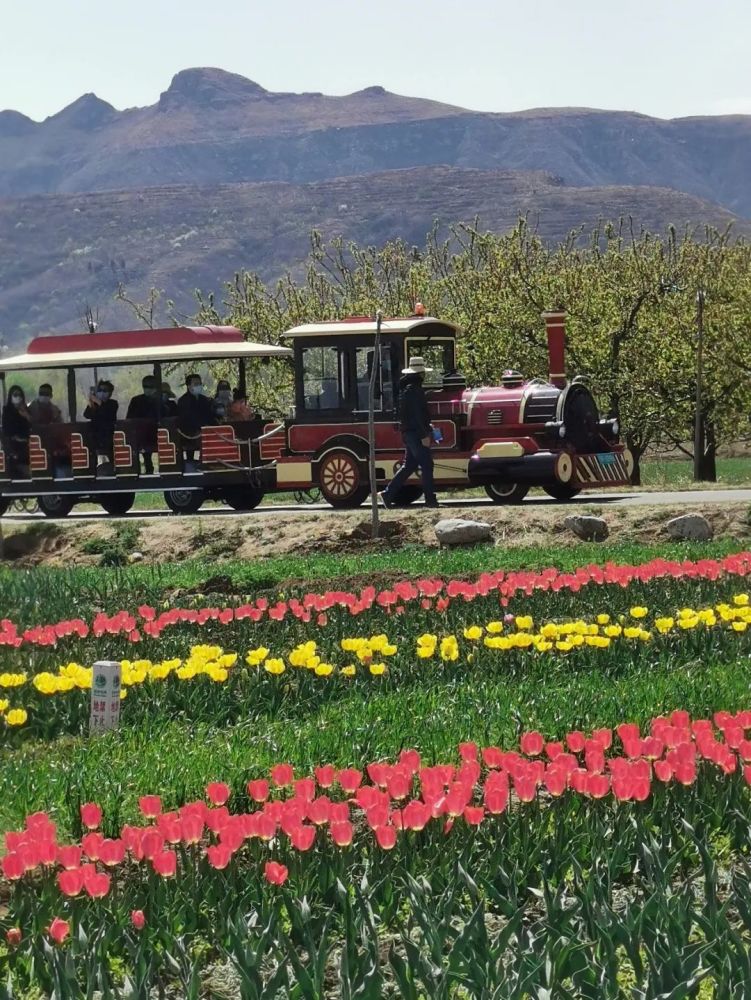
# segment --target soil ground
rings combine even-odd
[[[213,518],[191,517],[131,519],[126,522],[90,521],[7,523],[2,526],[4,564],[22,567],[107,565],[107,552],[118,551],[129,561],[154,564],[200,557],[217,563],[229,559],[257,560],[285,554],[303,556],[324,552],[348,554],[399,548],[410,543],[438,547],[433,525],[442,518],[464,517],[491,523],[496,546],[577,545],[580,541],[563,524],[569,513],[602,515],[609,527],[610,541],[654,542],[667,539],[665,524],[670,518],[689,512],[685,503],[637,506],[577,505],[575,509],[560,505],[533,507],[455,507],[436,511],[420,510],[379,513],[385,537],[372,540],[368,508],[350,512],[261,513]],[[689,511],[703,514],[713,526],[716,539],[731,538],[742,542],[751,537],[751,518],[748,503],[732,502],[721,505],[697,502]]]

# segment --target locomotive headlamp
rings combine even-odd
[[[558,432],[560,438],[564,438],[566,435],[566,428],[565,424],[562,423],[559,427]]]
[[[620,430],[620,426],[618,420],[614,419],[612,422],[612,430],[613,434],[617,436]]]

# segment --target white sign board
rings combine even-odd
[[[119,661],[98,661],[93,664],[91,695],[90,724],[90,734],[102,732],[119,726],[120,711],[121,665]]]

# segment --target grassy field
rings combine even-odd
[[[29,624],[82,615],[89,617],[92,609],[116,610],[137,603],[159,604],[179,591],[194,591],[184,599],[200,602],[202,593],[226,592],[230,601],[281,588],[287,593],[325,588],[356,589],[374,581],[424,576],[461,577],[494,570],[537,569],[552,566],[564,571],[589,563],[638,563],[654,558],[679,559],[716,558],[738,549],[737,542],[728,539],[707,543],[664,542],[652,545],[629,542],[607,543],[583,543],[573,548],[560,545],[505,548],[491,546],[445,549],[412,546],[379,552],[349,553],[323,553],[300,556],[273,556],[253,562],[227,560],[220,562],[198,559],[111,568],[90,567],[21,569],[0,567],[0,589],[3,615]]]
[[[61,844],[85,835],[81,805],[96,802],[104,811],[95,827],[116,844],[142,823],[141,796],[160,795],[165,825],[152,828],[161,860],[176,859],[177,877],[162,877],[135,854],[113,868],[97,866],[108,887],[106,898],[68,897],[44,865],[15,881],[1,880],[0,933],[20,933],[0,947],[0,977],[23,1000],[52,995],[82,1000],[96,987],[107,997],[160,995],[212,1000],[409,997],[413,1000],[518,1000],[525,996],[629,1000],[634,996],[742,1000],[749,951],[751,874],[746,861],[751,804],[740,765],[724,772],[706,760],[689,782],[653,783],[639,802],[536,789],[530,802],[520,777],[504,815],[485,815],[476,788],[469,811],[442,815],[443,789],[429,828],[395,834],[395,844],[380,850],[383,821],[327,786],[316,791],[321,808],[334,799],[353,813],[331,843],[334,826],[302,824],[313,832],[313,848],[291,848],[289,820],[269,839],[235,840],[228,856],[222,854],[232,818],[259,811],[246,784],[284,762],[302,779],[322,764],[365,770],[373,795],[385,795],[366,765],[418,750],[423,768],[452,763],[448,793],[458,794],[457,745],[466,744],[471,787],[493,776],[472,760],[472,745],[515,750],[525,733],[560,741],[633,722],[648,734],[651,720],[680,709],[707,721],[751,708],[748,631],[719,620],[719,606],[744,611],[746,580],[706,572],[521,594],[500,607],[497,592],[440,607],[417,601],[396,615],[376,606],[357,617],[334,607],[323,619],[184,624],[132,646],[127,635],[62,639],[57,648],[0,649],[0,671],[35,674],[103,658],[185,661],[192,644],[222,647],[204,655],[218,664],[223,650],[240,654],[230,673],[149,679],[129,687],[119,730],[88,738],[88,692],[9,687],[3,694],[30,710],[27,726],[5,730],[0,755],[0,832],[20,829],[27,815],[50,814]],[[724,541],[700,545],[625,543],[539,548],[440,550],[417,547],[374,553],[269,558],[256,563],[195,561],[149,567],[6,570],[0,576],[4,614],[24,625],[151,603],[158,608],[236,603],[264,594],[271,600],[338,587],[391,586],[397,578],[476,578],[482,571],[556,568],[565,573],[587,564],[719,559],[738,545]],[[589,627],[602,614],[649,638],[620,634],[610,645],[549,648],[473,646],[472,627],[505,636],[554,623]],[[187,803],[203,802],[209,782],[226,782],[227,806],[206,811],[202,843],[163,840]],[[382,635],[394,648],[383,671],[371,672],[364,658],[352,679],[342,674],[342,639]],[[307,641],[336,667],[332,675],[293,665],[289,650]],[[289,663],[283,674],[245,666],[245,652],[262,644]],[[385,825],[395,830],[407,795],[389,784]],[[633,751],[651,774],[646,754],[670,753],[678,722],[666,738]],[[441,652],[422,660],[414,645],[432,633]],[[518,766],[554,770],[553,749]],[[714,623],[689,616],[687,629],[677,625],[679,609],[705,610]],[[587,751],[577,772],[607,782]],[[50,944],[52,921],[64,918],[70,939]],[[461,655],[444,654],[442,640],[454,636]],[[666,635],[656,627],[665,615],[676,616]],[[223,593],[205,596],[218,572]],[[293,792],[279,791],[279,816]],[[81,841],[96,855],[97,836]],[[727,738],[738,746],[744,727]]]

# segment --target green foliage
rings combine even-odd
[[[636,460],[652,445],[659,444],[691,453],[696,381],[696,294],[705,293],[703,414],[707,451],[747,436],[751,396],[751,246],[727,231],[682,232],[671,229],[663,236],[635,230],[629,220],[601,225],[588,235],[576,230],[560,246],[547,246],[522,218],[514,230],[501,236],[467,226],[454,227],[448,240],[441,240],[435,228],[421,250],[396,239],[380,248],[360,246],[337,239],[327,244],[314,232],[304,279],[297,281],[289,275],[268,289],[256,275],[241,271],[225,286],[223,301],[198,293],[198,322],[231,322],[245,329],[251,339],[276,342],[285,329],[298,323],[353,314],[409,315],[418,299],[433,314],[458,322],[467,330],[460,342],[460,363],[472,384],[497,384],[503,369],[511,365],[531,376],[547,375],[546,350],[540,312],[560,306],[568,311],[568,371],[588,377],[604,411],[620,418]],[[290,401],[286,367],[277,363],[254,375],[251,394],[261,408],[268,402],[280,413]]]
[[[90,539],[83,544],[82,551],[88,555],[100,555],[100,565],[104,567],[119,567],[127,565],[129,555],[136,547],[140,534],[140,526],[132,522],[119,522],[114,525],[112,533],[108,538],[96,538]]]

